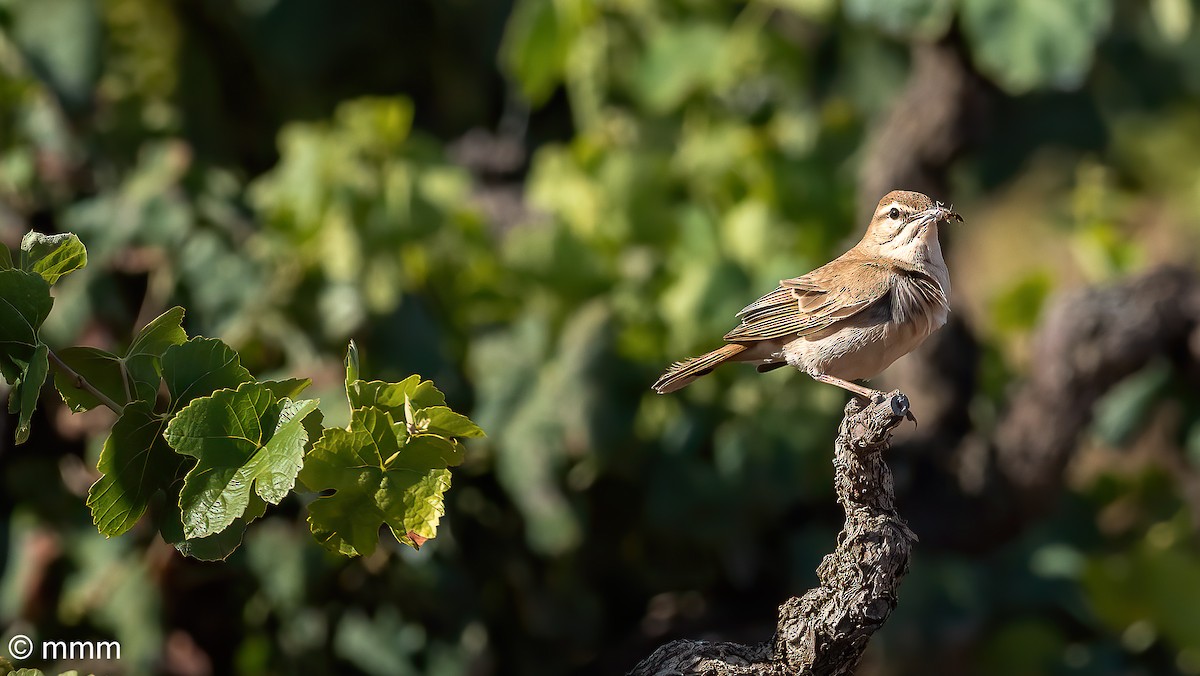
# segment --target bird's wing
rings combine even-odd
[[[800,277],[781,281],[779,287],[747,306],[737,314],[742,323],[724,336],[725,340],[732,342],[750,342],[790,336],[801,336],[819,332],[837,322],[852,317],[886,296],[891,288],[894,271],[890,265],[868,259],[854,261],[854,265],[827,265]]]

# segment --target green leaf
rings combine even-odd
[[[323,422],[324,418],[322,411],[318,408],[312,411],[302,419],[302,423],[307,432],[308,442],[305,449],[306,453],[311,447],[321,436],[324,430]]]
[[[977,66],[1011,94],[1021,94],[1040,87],[1070,89],[1078,86],[1090,68],[1096,43],[1109,25],[1113,11],[1113,0],[1058,0],[1052,3],[1041,0],[961,0],[963,27]]]
[[[266,387],[278,398],[294,398],[298,396],[311,385],[311,379],[307,378],[290,378],[285,380],[273,381],[260,381],[260,384]]]
[[[236,390],[221,389],[210,396],[195,399],[172,419],[165,432],[168,443],[180,453],[197,458],[197,463],[187,474],[180,496],[184,536],[189,539],[203,538],[222,531],[246,511],[252,486],[259,496],[269,503],[278,504],[292,489],[309,438],[302,419],[317,407],[317,400],[294,401],[277,399],[270,389],[260,383],[244,383]]]
[[[67,348],[58,353],[60,359],[98,390],[120,405],[136,400],[155,401],[161,378],[160,358],[167,347],[184,343],[187,337],[180,326],[184,312],[182,308],[175,307],[148,323],[134,339],[123,358],[92,347],[77,347]],[[101,404],[97,398],[74,383],[70,377],[58,371],[55,375],[55,383],[63,399],[73,411],[89,410]]]
[[[847,18],[872,25],[887,33],[908,38],[935,39],[944,34],[948,28],[954,11],[954,0],[846,0],[844,6]]]
[[[26,365],[22,376],[15,384],[10,394],[10,411],[18,413],[18,423],[15,433],[15,444],[21,444],[28,440],[32,415],[36,408],[41,388],[45,381],[48,371],[48,347],[44,344],[39,344],[30,360]]]
[[[674,109],[696,90],[711,83],[722,62],[725,32],[716,25],[695,23],[680,25],[668,25],[654,35],[634,78],[635,90],[650,111],[664,114]]]
[[[228,558],[241,544],[248,524],[243,519],[239,518],[231,525],[222,531],[206,537],[193,539],[185,538],[170,543],[183,555],[203,561],[222,561]]]
[[[501,63],[518,84],[526,98],[535,105],[545,102],[561,82],[571,44],[578,34],[579,26],[558,9],[560,4],[550,0],[522,0],[513,7],[506,29],[500,52]]]
[[[0,270],[7,270],[14,268],[10,252],[7,246],[0,244]],[[2,668],[2,663],[0,663],[0,668]]]
[[[306,458],[299,478],[313,491],[334,490],[333,494],[319,498],[309,505],[309,524],[314,536],[327,547],[344,555],[370,555],[377,545],[379,527],[386,523],[399,540],[414,546],[435,536],[439,520],[444,511],[443,497],[450,484],[450,473],[441,450],[425,435],[402,439],[396,430],[397,424],[388,412],[373,408],[353,409],[349,429],[328,428]]]
[[[406,435],[402,425],[396,424],[395,430],[399,439],[401,439],[405,454],[409,456],[409,461],[434,467],[455,466],[460,465],[464,457],[464,448],[462,444],[454,440],[445,438],[434,434],[422,434]]]
[[[348,390],[352,383],[359,380],[360,366],[360,362],[359,351],[355,342],[351,340],[348,345],[346,355],[344,359],[345,371],[345,382]]]
[[[485,436],[484,431],[466,416],[455,412],[445,406],[430,406],[419,411],[415,414],[416,426],[421,429],[444,436],[464,438]]]
[[[28,362],[39,343],[38,331],[48,315],[53,304],[48,283],[40,275],[20,270],[2,270],[0,274],[0,356],[6,364],[4,375],[11,385],[15,371],[13,360]]]
[[[86,249],[77,236],[71,233],[47,235],[31,231],[24,236],[21,243],[21,268],[38,274],[44,278],[48,284],[54,284],[61,277],[85,266],[87,262]]]
[[[145,511],[150,500],[156,491],[166,490],[175,479],[183,462],[167,443],[161,434],[167,422],[163,416],[154,413],[151,402],[135,401],[125,406],[103,447],[97,467],[104,474],[90,489],[87,502],[98,530],[108,537],[119,535],[129,530]]]
[[[244,514],[221,532],[202,538],[185,538],[183,531],[182,517],[177,494],[172,496],[170,505],[162,516],[159,526],[160,533],[165,541],[173,545],[182,555],[204,561],[221,561],[226,559],[241,545],[248,524],[262,516],[266,508],[266,503],[255,494],[251,493],[250,502]]]
[[[429,381],[422,381],[419,375],[415,374],[398,383],[388,383],[380,381],[355,381],[348,386],[348,393],[351,409],[374,406],[388,411],[394,419],[405,420],[405,402],[407,398],[416,410],[432,406],[445,406],[445,396]]]
[[[204,338],[194,338],[182,344],[167,347],[162,356],[162,372],[172,399],[171,410],[179,410],[193,399],[206,396],[219,389],[236,388],[242,383],[253,381],[252,375],[240,364],[240,358],[234,350],[218,339]]]
[[[121,360],[118,356],[93,347],[69,347],[57,352],[59,359],[94,387],[115,402],[122,405],[126,404],[129,400],[122,372]],[[67,406],[74,412],[89,410],[102,404],[95,396],[75,383],[72,378],[60,371],[56,371],[54,377],[56,387]]]
[[[153,401],[157,395],[161,376],[161,358],[169,347],[185,344],[187,336],[181,325],[185,312],[183,308],[177,306],[168,310],[144,326],[132,342],[123,359],[124,366],[133,384],[134,398]]]

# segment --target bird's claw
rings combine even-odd
[[[894,415],[901,416],[917,425],[917,419],[911,409],[907,396],[897,391],[891,399],[892,410]]]

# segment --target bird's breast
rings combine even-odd
[[[900,280],[888,296],[850,321],[841,322],[820,333],[798,338],[785,346],[783,352],[789,363],[811,373],[822,373],[849,380],[868,379],[877,375],[902,356],[914,350],[931,334],[946,322],[949,310],[945,296],[936,280],[930,277],[921,277],[911,281]]]

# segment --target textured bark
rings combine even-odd
[[[1082,434],[1092,422],[1094,405],[1115,384],[1157,359],[1169,359],[1177,373],[1195,372],[1197,363],[1196,337],[1200,319],[1200,286],[1192,272],[1181,268],[1162,268],[1114,285],[1065,294],[1050,305],[1034,338],[1032,362],[1038,365],[1012,399],[1012,404],[989,442],[995,477],[1008,493],[1017,518],[1024,521],[1043,512],[1059,493],[1065,468]]]
[[[1110,287],[1083,290],[1061,296],[1049,308],[1033,342],[1032,363],[1038,365],[1019,392],[995,436],[996,459],[1002,474],[1019,490],[1033,497],[1042,495],[1058,482],[1080,430],[1091,421],[1093,404],[1116,383],[1160,357],[1174,359],[1181,372],[1196,360],[1188,345],[1200,319],[1200,289],[1192,272],[1179,268],[1163,268]]]
[[[771,641],[756,645],[690,640],[675,641],[662,646],[630,672],[636,676],[662,676],[684,674],[719,676],[738,674],[772,675],[795,674],[829,675],[853,673],[872,634],[882,626],[896,605],[898,585],[908,569],[911,546],[917,539],[895,510],[892,474],[881,456],[888,448],[892,430],[902,422],[908,412],[908,399],[896,390],[881,401],[867,405],[855,398],[847,405],[835,445],[835,488],[847,516],[833,553],[826,556],[817,571],[820,585],[801,596],[791,598],[780,607],[775,636]]]

